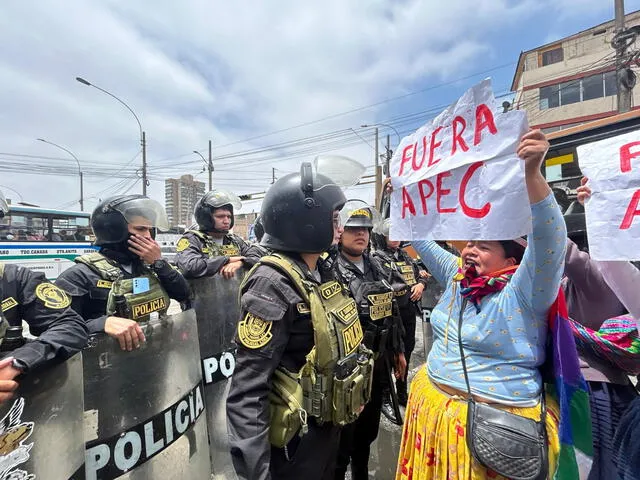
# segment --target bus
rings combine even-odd
[[[90,214],[85,212],[67,211],[42,208],[23,205],[15,205],[9,204],[9,213],[0,219],[0,261],[17,264],[45,274],[48,279],[55,280],[61,273],[72,265],[75,257],[97,250],[92,245],[94,238],[90,225]]]
[[[563,212],[569,234],[581,250],[588,250],[586,235],[586,225],[584,207],[577,200],[576,190],[580,183],[582,176],[580,168],[577,147],[586,144],[634,131],[640,130],[640,109],[608,117],[566,129],[547,134],[550,146],[542,168],[545,178],[552,189],[560,207]]]

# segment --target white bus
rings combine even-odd
[[[54,280],[63,271],[73,265],[73,261],[77,256],[96,250],[91,244],[94,239],[90,225],[90,214],[85,212],[65,211],[17,205],[9,205],[9,213],[0,219],[0,261],[22,265],[36,271],[43,272],[48,279]]]

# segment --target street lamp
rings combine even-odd
[[[126,108],[134,117],[139,127],[142,150],[142,177],[143,195],[146,195],[149,183],[147,179],[146,147],[146,132],[142,128],[141,122],[136,114],[129,105],[118,97],[106,90],[92,83],[81,77],[76,77],[76,80],[81,84],[92,87],[108,95],[116,100]]]
[[[83,194],[83,173],[81,169],[80,163],[77,157],[71,151],[64,147],[52,142],[46,140],[41,138],[37,138],[37,140],[42,142],[53,146],[64,151],[70,155],[76,162],[78,167],[78,172],[80,180],[80,207],[81,211],[84,211]]]

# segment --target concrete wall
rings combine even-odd
[[[539,109],[539,83],[551,82],[575,75],[583,75],[588,72],[615,65],[614,51],[610,43],[614,35],[614,26],[612,22],[601,27],[595,27],[580,34],[561,41],[564,53],[564,61],[539,68],[539,52],[546,50],[549,46],[526,53],[524,60],[524,70],[518,82],[514,105],[527,111],[530,125],[534,126],[556,122],[569,121],[578,117],[586,117],[616,110],[618,101],[615,96],[605,97],[543,110]],[[626,26],[640,25],[640,11],[626,16]],[[633,91],[633,105],[640,105],[640,86]],[[638,48],[639,42],[631,48]]]

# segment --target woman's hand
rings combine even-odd
[[[588,181],[588,177],[583,177],[581,180],[581,186],[577,188],[577,199],[580,204],[584,205],[585,201],[591,196],[591,188],[587,185]]]

